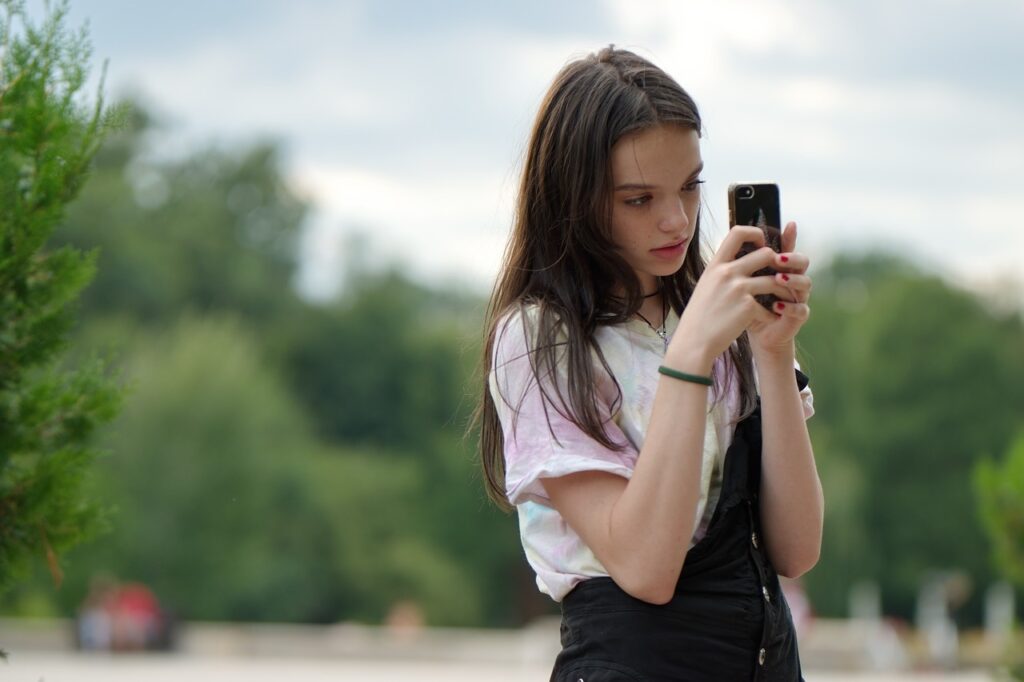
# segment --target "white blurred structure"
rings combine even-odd
[[[1004,650],[1009,644],[1013,630],[1015,607],[1015,600],[1013,587],[1006,581],[994,584],[987,590],[985,598],[985,636],[988,644],[993,650],[1000,651]]]
[[[956,665],[959,647],[959,638],[956,625],[950,616],[947,589],[948,579],[943,575],[937,575],[925,581],[919,592],[916,617],[916,626],[924,636],[929,657],[933,664],[946,669],[952,668]]]

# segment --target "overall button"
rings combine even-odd
[[[766,586],[762,586],[762,591],[764,598],[766,602],[770,603],[770,597],[768,589]]]
[[[751,541],[754,548],[757,549],[758,547],[758,537],[756,532],[751,533]]]
[[[761,648],[759,652],[758,658],[758,662],[760,666],[764,665],[766,658],[766,649]]]

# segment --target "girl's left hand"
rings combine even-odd
[[[797,234],[796,224],[790,221],[782,232],[781,245],[781,253],[777,255],[773,266],[777,273],[774,277],[777,283],[788,292],[788,296],[781,296],[771,309],[775,316],[771,321],[756,320],[747,329],[754,354],[781,352],[792,352],[794,338],[808,318],[810,310],[807,303],[811,290],[811,281],[806,273],[810,262],[806,255],[794,252]]]

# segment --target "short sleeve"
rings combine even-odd
[[[506,493],[510,503],[516,505],[529,501],[552,506],[541,479],[558,477],[582,471],[604,471],[627,478],[631,477],[638,452],[614,421],[611,407],[616,397],[615,386],[608,376],[595,386],[594,396],[599,412],[605,423],[605,430],[611,442],[623,444],[623,450],[608,448],[595,440],[569,419],[555,391],[556,382],[565,386],[564,371],[555,377],[535,376],[531,360],[535,323],[535,309],[527,308],[500,319],[496,329],[491,371],[488,378],[489,388],[503,430],[506,473]]]

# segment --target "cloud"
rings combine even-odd
[[[968,277],[985,269],[1018,267],[1006,254],[1024,252],[1024,232],[999,225],[999,217],[1024,214],[1019,184],[1024,178],[1024,97],[1013,70],[1024,61],[1024,5],[1002,0],[974,3],[939,0],[927,6],[871,0],[850,5],[794,0],[605,1],[515,5],[448,0],[440,3],[299,1],[246,3],[246,12],[201,8],[199,0],[184,0],[174,11],[201,17],[195,26],[139,4],[80,0],[75,11],[96,11],[97,55],[111,57],[110,85],[133,83],[162,109],[184,122],[174,137],[193,140],[278,136],[286,146],[289,171],[318,206],[309,229],[320,236],[356,225],[368,230],[378,249],[433,275],[446,271],[468,276],[484,288],[496,272],[511,215],[518,160],[540,101],[553,76],[568,60],[612,42],[650,57],[693,92],[705,116],[708,203],[721,216],[726,183],[738,179],[775,178],[783,187],[784,207],[806,222],[807,243],[822,255],[855,242],[897,243]],[[337,240],[314,237],[321,255]],[[963,242],[960,255],[946,246]]]
[[[448,171],[428,177],[418,173],[377,173],[358,168],[342,168],[326,165],[297,167],[294,174],[295,184],[300,191],[319,198],[314,228],[321,233],[359,234],[368,238],[371,252],[387,247],[386,261],[402,265],[425,277],[454,276],[477,287],[488,281],[497,270],[506,236],[506,217],[513,189],[506,174],[481,169],[465,172]],[[344,254],[320,253],[312,269],[319,270],[344,262]],[[317,282],[336,282],[344,274],[339,271],[332,274],[320,272],[314,275]],[[321,235],[321,244],[331,240]]]

